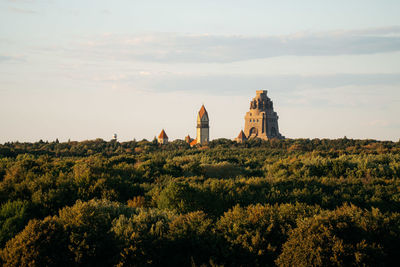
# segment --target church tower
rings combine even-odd
[[[208,114],[204,106],[203,104],[198,114],[197,121],[197,139],[196,137],[197,144],[199,144],[203,145],[208,143],[209,141],[209,119]]]
[[[273,103],[267,95],[267,90],[260,90],[256,92],[256,97],[251,101],[250,106],[250,111],[246,113],[245,120],[245,128],[244,132],[247,138],[252,138],[256,137],[267,140],[272,138],[285,139],[279,132],[278,121],[278,116],[276,112],[274,112]]]

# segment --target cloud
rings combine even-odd
[[[38,12],[34,10],[24,8],[10,7],[9,6],[9,10],[15,13],[24,14],[38,14]]]
[[[1,56],[0,54],[0,62],[2,62],[10,60],[11,58],[7,56]]]
[[[92,82],[105,88],[113,88],[126,93],[133,92],[143,92],[159,94],[184,93],[191,95],[199,95],[217,97],[252,97],[255,90],[268,90],[272,98],[276,99],[281,107],[302,107],[307,108],[311,107],[318,110],[330,109],[359,110],[379,110],[388,114],[398,114],[400,105],[400,74],[351,74],[317,75],[236,75],[229,74],[221,75],[189,74],[165,73],[149,72],[137,70],[130,73],[105,73],[94,78]],[[88,77],[81,77],[82,80],[88,81]]]
[[[10,62],[10,61],[14,62],[18,62],[25,61],[24,57],[20,56],[10,56],[0,55],[0,63],[5,62]]]
[[[380,127],[387,127],[391,125],[392,123],[390,121],[386,120],[373,120],[368,122],[367,121],[367,126]]]
[[[89,54],[116,60],[174,63],[224,63],[283,56],[325,56],[370,54],[400,51],[400,27],[391,27],[349,31],[336,31],[321,33],[310,33],[306,32],[280,36],[255,36],[192,34],[181,34],[165,33],[125,36],[109,34],[79,43],[77,47],[73,48],[72,52]]]
[[[346,74],[324,75],[238,75],[227,74],[219,75],[195,74],[184,74],[142,71],[136,71],[128,73],[122,73],[106,74],[93,78],[94,82],[117,83],[122,86],[140,88],[146,91],[167,92],[181,91],[192,92],[201,92],[213,95],[245,95],[257,89],[263,88],[268,89],[270,88],[283,94],[291,94],[296,91],[306,88],[323,88],[328,91],[331,88],[335,88],[349,86],[356,86],[360,87],[369,86],[380,86],[387,85],[400,87],[400,73],[388,74]],[[87,75],[81,79],[88,79]]]

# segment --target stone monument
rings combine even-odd
[[[247,138],[253,138],[257,137],[266,140],[273,138],[284,139],[284,137],[279,133],[278,120],[278,116],[276,112],[274,112],[273,103],[267,95],[267,90],[260,90],[256,92],[256,96],[250,103],[250,111],[246,113],[245,120],[245,128],[244,132]]]

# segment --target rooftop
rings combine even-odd
[[[208,114],[203,104],[199,112],[199,117],[201,118],[206,114],[208,117]]]
[[[238,139],[246,139],[246,137],[242,129],[238,137]]]
[[[265,94],[267,94],[268,91],[266,90],[257,90],[256,93],[256,95]]]
[[[165,132],[163,128],[159,136],[157,137],[163,139],[168,139],[168,137]]]

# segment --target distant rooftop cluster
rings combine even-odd
[[[204,105],[203,104],[198,113],[197,120],[197,134],[196,139],[192,139],[189,134],[185,137],[185,141],[191,146],[200,145],[206,145],[209,141],[209,120],[208,113]],[[167,144],[168,142],[168,137],[164,129],[163,129],[158,137],[158,143],[162,144]]]
[[[256,96],[250,103],[250,109],[245,116],[245,123],[244,132],[242,129],[235,141],[241,143],[251,138],[260,138],[266,140],[274,138],[278,139],[282,139],[286,138],[279,132],[278,120],[279,118],[273,107],[273,102],[267,95],[267,90],[256,91]],[[202,145],[206,145],[209,141],[209,118],[208,113],[204,105],[202,105],[198,113],[196,131],[196,139],[192,139],[189,134],[185,137],[185,141],[191,146]],[[157,139],[159,144],[163,145],[168,143],[168,136],[163,128]]]

